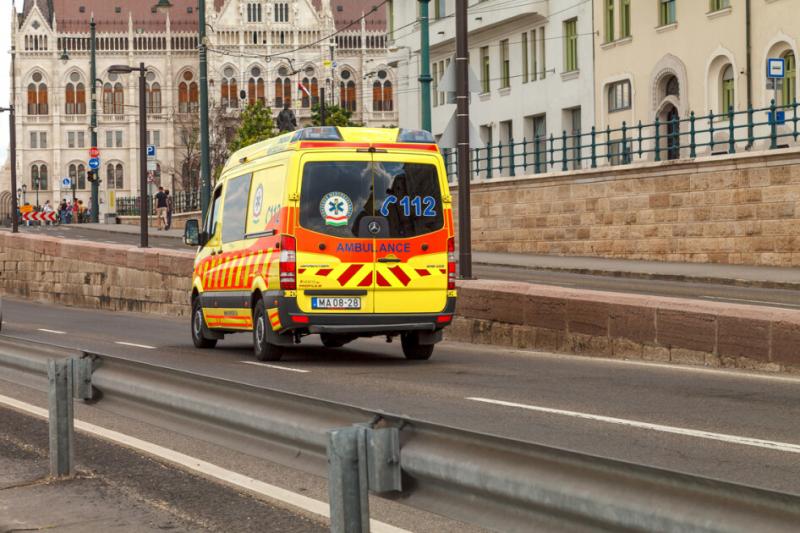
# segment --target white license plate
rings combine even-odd
[[[312,309],[330,309],[357,310],[361,308],[361,298],[353,297],[312,297]]]

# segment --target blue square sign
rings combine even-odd
[[[150,158],[155,158],[156,156],[156,146],[154,145],[148,145],[147,148],[147,157]]]
[[[785,60],[781,58],[769,58],[767,68],[767,78],[772,79],[781,79],[785,77]]]

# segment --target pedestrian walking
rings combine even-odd
[[[173,199],[168,188],[165,192],[167,199],[167,220],[166,229],[168,230],[171,228],[173,211]]]
[[[71,208],[72,212],[72,219],[74,223],[78,223],[80,222],[79,217],[79,205],[77,200],[73,200]]]
[[[155,196],[156,202],[156,210],[158,221],[158,230],[161,231],[166,228],[168,223],[167,218],[167,197],[162,186],[159,185],[158,192]]]

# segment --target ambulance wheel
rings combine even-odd
[[[218,340],[209,338],[206,335],[207,327],[204,320],[200,299],[196,298],[193,303],[192,310],[191,330],[193,343],[196,348],[203,349],[215,348]]]
[[[268,342],[270,327],[266,319],[266,313],[263,301],[259,301],[256,305],[254,312],[253,324],[254,352],[256,359],[260,361],[279,361],[283,355],[281,347]]]
[[[419,343],[419,336],[415,333],[405,333],[401,335],[401,343],[404,355],[409,360],[428,360],[432,355],[434,348],[434,344],[424,345]]]

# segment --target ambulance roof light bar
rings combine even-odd
[[[318,127],[310,127],[304,128],[296,132],[292,138],[292,142],[299,141],[342,141],[343,139],[340,132],[336,126],[320,126]]]
[[[412,143],[422,143],[431,144],[436,142],[433,136],[430,132],[424,130],[420,130],[401,128],[400,127],[397,138],[397,142]]]

